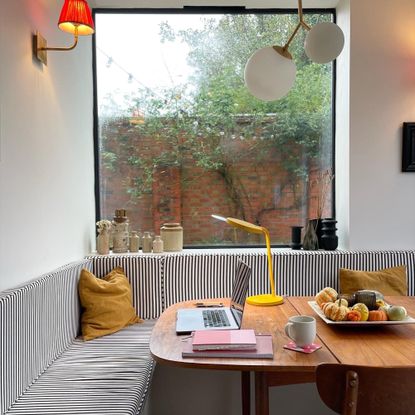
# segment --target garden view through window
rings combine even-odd
[[[291,226],[305,226],[307,218],[332,217],[333,179],[333,64],[320,65],[311,62],[304,53],[304,31],[295,38],[289,49],[298,68],[294,87],[283,99],[271,102],[263,102],[250,95],[244,84],[244,67],[250,55],[259,48],[274,45],[284,45],[298,21],[298,14],[276,11],[217,11],[199,9],[167,11],[157,9],[128,12],[95,12],[96,40],[95,44],[98,165],[99,219],[112,219],[115,209],[126,209],[130,222],[130,230],[159,234],[161,225],[168,222],[178,222],[184,227],[184,245],[196,247],[264,245],[260,235],[249,234],[212,219],[212,214],[242,219],[269,228],[273,246],[290,244]],[[314,12],[304,15],[308,24],[333,20],[332,12]]]

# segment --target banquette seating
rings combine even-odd
[[[0,414],[138,414],[142,412],[150,385],[154,366],[149,350],[149,341],[153,325],[164,309],[177,302],[193,299],[230,296],[233,273],[238,257],[252,267],[250,295],[268,291],[266,254],[263,249],[192,251],[160,255],[134,254],[99,256],[92,255],[83,260],[70,264],[30,281],[22,286],[0,293]],[[273,250],[273,261],[277,293],[284,295],[312,295],[326,286],[337,288],[337,277],[339,268],[374,270],[406,264],[408,280],[408,295],[414,295],[415,251],[352,252],[348,251],[313,252]],[[133,305],[144,322],[126,328],[116,333],[86,342],[79,338],[81,309],[77,289],[81,269],[86,268],[101,278],[117,266],[123,267],[132,287]]]

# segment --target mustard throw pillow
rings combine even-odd
[[[96,278],[92,273],[85,269],[82,269],[78,286],[81,304],[84,309],[81,318],[81,329],[84,340],[89,340],[116,332],[127,326],[141,321],[137,316],[132,304],[132,297],[131,288],[122,268],[116,268],[102,279]]]
[[[385,295],[407,295],[406,265],[375,271],[360,271],[345,269],[340,269],[339,274],[340,292],[349,294],[362,289],[376,290]]]

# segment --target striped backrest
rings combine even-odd
[[[408,295],[415,295],[415,251],[303,251],[279,250],[273,249],[272,256],[276,293],[285,296],[312,296],[328,285],[338,290],[338,278],[339,268],[345,268],[372,271],[395,266],[406,265],[408,281]],[[191,253],[169,254],[164,258],[163,277],[165,308],[177,302],[195,299],[221,297],[230,297],[232,282],[237,258],[241,258],[252,270],[249,295],[270,292],[267,260],[265,249],[254,249],[235,252],[208,251],[204,253]]]
[[[16,399],[67,347],[78,334],[80,315],[80,308],[77,289],[80,272],[83,267],[91,270],[91,261],[83,260],[63,267],[44,275],[17,288],[5,291],[0,293],[0,414],[4,413]]]
[[[226,297],[231,297],[232,284],[238,259],[240,259],[252,269],[250,283],[250,287],[248,295],[261,292],[267,292],[269,284],[268,279],[267,257],[262,253],[253,251],[241,253],[233,252],[222,253],[209,251],[205,253],[184,253],[173,255],[169,255],[165,257],[163,283],[165,295],[165,308],[177,302],[195,299]]]
[[[90,256],[93,266],[93,272],[97,277],[102,278],[116,267],[122,267],[131,285],[133,298],[133,304],[136,310],[138,316],[144,319],[151,319],[158,318],[161,314],[163,310],[164,299],[162,278],[163,274],[163,257],[151,255],[111,255],[109,256]]]
[[[407,269],[408,289],[408,295],[415,295],[414,285],[415,273],[415,251],[278,251],[273,254],[274,272],[276,279],[276,289],[281,295],[299,296],[314,295],[323,288],[329,286],[338,289],[338,276],[340,268],[371,271],[402,265],[406,265]]]
[[[266,250],[253,248],[240,250],[197,250],[159,255],[126,255],[92,256],[94,274],[101,278],[117,266],[123,267],[132,286],[134,304],[139,315],[144,318],[158,318],[164,309],[175,303],[187,300],[230,296],[235,267],[238,257],[252,268],[252,274],[250,284],[249,295],[270,292]],[[415,295],[415,251],[299,251],[272,249],[272,257],[276,289],[277,294],[286,296],[313,295],[326,286],[338,289],[338,276],[339,268],[346,268],[371,271],[406,264],[408,280],[408,295]]]

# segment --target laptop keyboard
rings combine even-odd
[[[206,327],[225,327],[230,326],[229,320],[225,311],[226,310],[203,310],[202,315],[203,315],[204,325]]]

